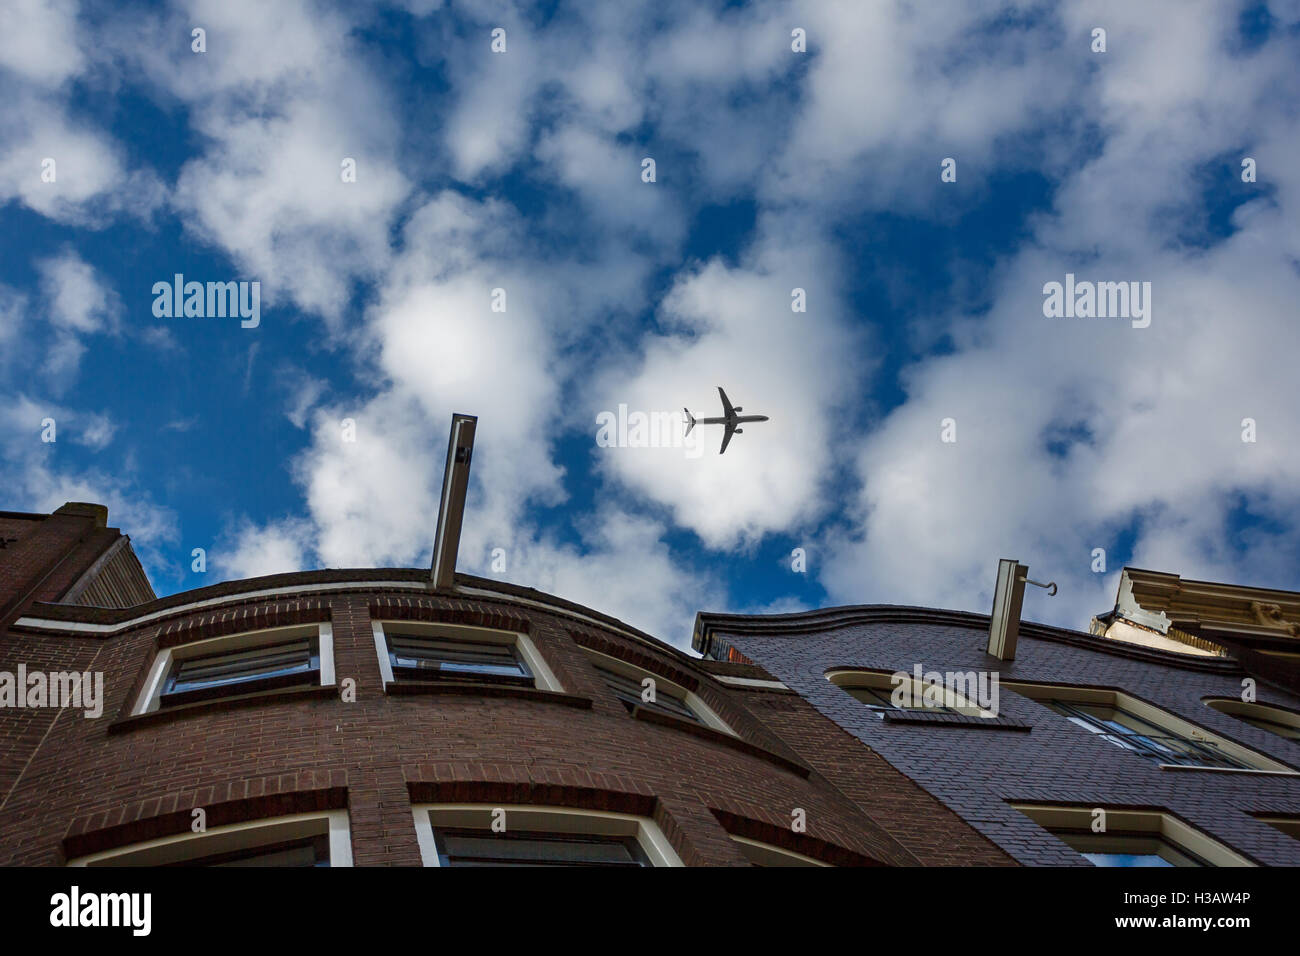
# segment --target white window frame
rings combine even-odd
[[[563,694],[563,687],[527,634],[483,627],[433,622],[387,619],[372,621],[372,630],[381,673],[385,689],[394,681],[384,624],[392,625],[394,629],[424,636],[450,638],[466,642],[498,644],[513,647],[532,672],[536,688]]]
[[[1248,764],[1247,768],[1202,767],[1163,763],[1157,765],[1163,770],[1209,773],[1246,773],[1280,775],[1300,775],[1298,771],[1254,749],[1234,742],[1160,707],[1134,697],[1121,690],[1042,683],[1003,680],[999,687],[1040,703],[1056,699],[1071,702],[1116,707],[1125,710],[1174,736],[1211,743],[1240,762]]]
[[[72,867],[99,866],[156,866],[162,863],[197,859],[242,849],[249,849],[329,833],[330,868],[353,866],[350,830],[346,809],[295,814],[247,821],[212,828],[203,833],[187,832],[90,854],[69,860],[66,865]]]
[[[695,693],[667,678],[626,662],[620,659],[583,646],[582,650],[599,666],[616,672],[640,682],[647,677],[655,680],[656,694],[661,687],[666,687],[685,702],[686,706],[695,713],[703,725],[734,737],[740,737],[718,714]]]
[[[926,685],[917,681],[913,673],[902,671],[891,672],[849,667],[836,667],[826,671],[823,676],[831,683],[848,693],[849,688],[865,688],[891,692],[903,684],[896,684],[893,679],[895,674],[904,674],[913,700],[924,700]],[[961,715],[995,719],[998,715],[981,707],[953,689],[945,687],[943,691],[943,706]],[[916,708],[893,708],[899,713],[940,713],[937,708],[920,707]]]
[[[140,695],[130,713],[138,715],[160,710],[162,692],[167,678],[176,663],[194,658],[276,644],[304,637],[317,637],[320,666],[320,686],[331,686],[335,684],[335,670],[332,625],[327,622],[262,629],[195,641],[162,649],[157,654]],[[238,694],[238,690],[232,690],[232,695]]]
[[[1260,726],[1254,721],[1261,721],[1268,724],[1279,725],[1293,731],[1300,731],[1300,713],[1278,706],[1258,701],[1246,702],[1236,698],[1208,697],[1202,699],[1203,704],[1212,710],[1235,718],[1258,730],[1262,730],[1282,739],[1300,741],[1300,736],[1290,736],[1279,732],[1271,726]]]
[[[421,857],[425,867],[441,867],[434,834],[434,829],[459,828],[490,831],[495,810],[504,810],[507,830],[607,836],[634,837],[653,867],[680,867],[684,864],[659,826],[650,818],[630,814],[542,805],[447,804],[424,803],[413,805],[413,815]]]
[[[1132,810],[1103,807],[1065,806],[1012,801],[1008,804],[1050,833],[1054,830],[1091,832],[1096,808],[1105,810],[1106,831],[1119,834],[1149,835],[1163,839],[1176,849],[1200,858],[1213,867],[1254,867],[1258,865],[1211,836],[1164,810]],[[1061,834],[1051,833],[1055,837],[1070,846]]]
[[[732,840],[742,847],[742,852],[753,864],[773,867],[831,867],[831,864],[791,850],[733,834],[729,834]],[[760,865],[757,860],[763,861]]]

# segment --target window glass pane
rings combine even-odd
[[[891,684],[887,686],[843,686],[844,690],[873,709],[912,710],[948,713],[957,713],[953,708],[943,705],[926,705],[922,689],[913,684],[913,690],[907,704],[900,707],[895,705],[893,701],[894,686]]]
[[[1203,861],[1156,833],[1098,834],[1076,831],[1054,831],[1064,841],[1095,865],[1111,867],[1197,867],[1206,865]]]
[[[249,847],[225,853],[204,856],[178,862],[168,865],[182,867],[328,867],[330,863],[327,833],[288,842]]]
[[[459,674],[511,678],[524,682],[532,680],[531,672],[512,645],[405,634],[399,633],[387,634],[390,660],[395,671],[403,670],[451,675]]]
[[[1222,751],[1213,741],[1187,738],[1160,727],[1124,709],[1105,705],[1055,699],[1042,701],[1045,705],[1067,717],[1073,723],[1103,737],[1111,743],[1158,763],[1188,766],[1247,768],[1248,764]]]
[[[434,832],[443,866],[648,866],[649,862],[633,837],[597,836],[577,834],[523,833],[495,833],[479,830],[444,829]]]
[[[699,722],[699,718],[682,699],[656,679],[654,703],[642,700],[643,689],[640,678],[633,678],[620,673],[597,666],[598,670],[616,696],[630,709],[637,706]]]
[[[1096,866],[1109,867],[1173,867],[1172,863],[1155,854],[1119,853],[1085,853],[1081,854]]]
[[[315,639],[302,639],[295,641],[262,647],[181,660],[175,664],[164,689],[164,694],[172,695],[221,686],[300,673],[305,676],[319,669],[319,658]]]

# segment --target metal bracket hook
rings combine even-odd
[[[1048,596],[1055,596],[1058,590],[1055,582],[1050,582],[1046,584],[1032,580],[1022,576],[1018,580],[1048,590]]]

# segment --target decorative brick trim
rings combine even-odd
[[[210,610],[164,624],[159,632],[157,646],[159,650],[190,643],[204,639],[272,628],[323,622],[330,620],[329,600],[313,597],[297,599],[273,601],[260,604],[246,605],[234,610]]]
[[[459,803],[509,805],[540,805],[623,813],[646,817],[654,817],[657,802],[654,796],[647,794],[574,786],[482,780],[456,781],[407,781],[408,791],[412,803]]]
[[[348,795],[345,771],[304,771],[299,773],[260,778],[143,800],[134,804],[77,818],[71,824],[61,844],[65,860],[191,831],[193,808],[203,808],[208,828],[286,815],[348,808]],[[237,792],[251,795],[235,799],[220,799]]]
[[[683,669],[666,662],[660,657],[649,654],[627,641],[616,641],[592,631],[569,629],[570,636],[578,646],[602,653],[636,666],[674,682],[692,692],[698,692],[701,686],[700,680]]]
[[[592,698],[584,696],[529,687],[481,682],[457,681],[414,681],[405,680],[391,682],[386,685],[386,694],[393,696],[453,695],[466,695],[478,697],[509,697],[563,705],[580,709],[591,709],[593,704]]]
[[[846,867],[878,867],[886,864],[824,840],[791,831],[788,825],[778,826],[771,823],[745,817],[719,809],[711,808],[711,812],[728,833],[792,851],[835,866]]]
[[[383,595],[371,598],[369,605],[370,616],[374,620],[404,620],[476,626],[529,634],[531,622],[528,617],[486,604],[456,600],[444,597],[427,597]]]

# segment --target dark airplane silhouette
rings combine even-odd
[[[688,409],[684,409],[687,421],[686,433],[688,436],[696,424],[723,424],[725,428],[719,454],[724,454],[733,435],[743,433],[743,429],[737,426],[743,423],[769,421],[768,417],[761,415],[751,415],[743,416],[739,414],[743,409],[739,407],[733,407],[723,389],[718,387],[724,413],[723,417],[702,418],[698,419],[691,414]]]

